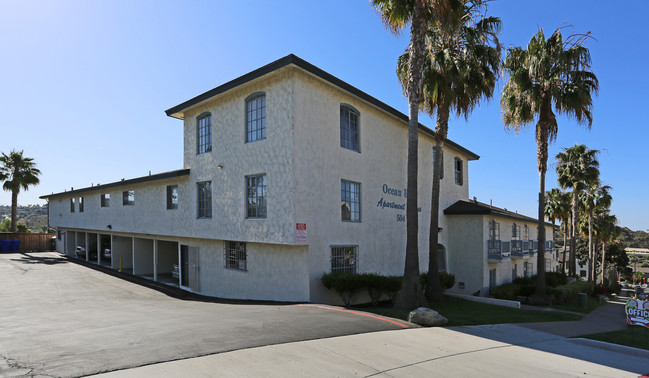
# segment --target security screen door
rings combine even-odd
[[[189,286],[192,291],[199,291],[199,251],[197,247],[189,247]]]

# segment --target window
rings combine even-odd
[[[360,113],[352,107],[348,105],[340,105],[340,135],[341,147],[358,152],[360,152],[359,127],[359,123]]]
[[[437,252],[438,270],[440,272],[445,272],[446,270],[446,255],[444,246],[442,244],[438,244]]]
[[[344,221],[357,222],[361,222],[361,204],[360,183],[350,182],[352,181],[341,180],[341,219]]]
[[[109,207],[110,205],[110,194],[102,194],[101,197],[101,207]]]
[[[126,191],[123,191],[123,205],[126,206],[133,206],[135,201],[134,196],[134,190],[130,190]]]
[[[494,220],[490,220],[489,225],[489,240],[500,240],[500,227],[499,223]]]
[[[197,154],[201,154],[212,151],[211,134],[211,113],[202,113],[197,119]]]
[[[520,240],[521,238],[521,226],[514,223],[512,225],[512,240]]]
[[[529,240],[529,227],[526,225],[524,225],[523,228],[523,240]]]
[[[497,269],[494,268],[489,270],[489,288],[490,290],[494,290],[496,288],[497,284]]]
[[[266,218],[267,214],[266,197],[266,174],[259,174],[261,175],[247,176],[246,179],[247,195],[246,202],[246,218]]]
[[[455,170],[455,183],[458,185],[463,185],[463,163],[461,159],[456,157],[454,160]]]
[[[512,271],[512,281],[516,279],[517,277],[517,264],[513,264]]]
[[[79,197],[79,212],[84,212],[84,197]]]
[[[244,242],[226,241],[224,251],[224,267],[228,269],[233,269],[238,270],[247,271],[247,260],[246,243]]]
[[[75,198],[71,198],[70,201],[70,210],[72,213],[75,212]]]
[[[441,166],[440,179],[443,179],[444,175],[444,168],[443,153],[443,149],[441,149],[439,154],[441,161]],[[435,160],[437,157],[437,147],[435,146],[432,147],[433,155],[433,160],[432,158],[433,166],[433,171],[434,173]]]
[[[585,270],[580,270],[580,277],[585,278],[587,275],[587,271]]]
[[[251,95],[246,101],[246,143],[266,139],[266,97],[264,93]]]
[[[57,230],[57,238],[58,240],[62,240],[62,232],[59,230]]]
[[[167,204],[167,209],[177,209],[178,207],[178,185],[168,185],[167,188],[166,198]]]
[[[211,181],[206,181],[197,183],[198,212],[198,218],[212,218],[212,202]]]
[[[358,246],[331,246],[331,273],[338,272],[357,273],[358,253]]]

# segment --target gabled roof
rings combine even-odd
[[[101,190],[119,186],[123,186],[171,178],[185,176],[189,175],[191,169],[183,169],[179,170],[170,171],[153,175],[144,176],[127,180],[123,180],[102,185],[98,185],[59,193],[53,193],[49,195],[40,196],[41,199],[47,199],[52,197],[63,196],[97,190]]]
[[[523,215],[490,205],[476,201],[459,200],[444,210],[444,215],[490,215],[504,217],[524,221],[536,223],[537,219]],[[557,227],[551,223],[545,222],[545,226]]]
[[[212,89],[165,111],[168,116],[180,119],[184,119],[184,111],[189,108],[204,101],[277,70],[286,66],[293,65],[298,67],[341,89],[346,91],[359,98],[408,123],[408,116],[381,101],[332,75],[304,60],[292,54],[288,55],[262,67],[248,73],[222,85]],[[478,160],[479,156],[471,151],[448,139],[444,143],[468,156],[470,160]],[[426,126],[419,124],[419,130],[434,137],[434,132]]]

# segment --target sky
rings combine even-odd
[[[46,204],[38,196],[79,188],[183,168],[182,121],[165,116],[164,110],[291,53],[296,55],[406,114],[408,107],[395,73],[396,58],[408,47],[408,30],[396,36],[386,29],[368,1],[329,1],[293,0],[261,1],[79,0],[33,1],[0,0],[0,153],[24,149],[24,155],[33,158],[42,172],[40,184],[19,195],[19,204]],[[612,213],[618,217],[620,226],[638,230],[649,230],[649,202],[644,195],[649,187],[647,144],[649,133],[645,116],[648,99],[649,75],[644,75],[649,52],[644,25],[649,2],[636,0],[619,7],[609,1],[497,0],[489,4],[489,15],[501,18],[503,27],[499,37],[504,47],[524,46],[541,27],[548,37],[558,26],[569,26],[563,33],[590,33],[594,37],[587,42],[592,58],[592,69],[599,79],[600,91],[593,104],[594,121],[591,130],[566,117],[558,117],[558,139],[550,146],[546,190],[557,187],[555,154],[578,143],[598,150],[602,182],[613,187]],[[533,123],[517,135],[504,129],[499,101],[504,80],[499,81],[493,99],[483,102],[468,118],[450,119],[448,138],[481,156],[469,164],[469,196],[534,218],[537,210],[538,177]],[[422,113],[419,122],[434,129],[434,118]],[[11,193],[0,190],[0,205],[10,205]]]

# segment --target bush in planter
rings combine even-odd
[[[442,286],[443,291],[447,290],[451,288],[455,285],[455,277],[453,274],[445,272],[441,272],[439,273],[441,288]],[[422,286],[425,290],[428,280],[428,273],[427,272],[420,274],[420,281]]]
[[[520,295],[520,286],[514,283],[506,283],[495,288],[491,290],[491,296],[498,299],[512,300],[516,300],[516,297]]]
[[[335,290],[341,297],[346,307],[350,306],[353,302],[354,295],[365,286],[364,282],[365,278],[360,275],[346,272],[334,272],[330,273],[326,273],[321,277],[321,281],[326,288]]]
[[[402,278],[394,276],[385,276],[374,273],[364,273],[359,275],[362,282],[361,286],[367,290],[372,302],[372,305],[377,306],[384,294],[389,296],[392,300],[400,289]]]
[[[568,278],[566,274],[561,272],[547,272],[545,273],[545,277],[546,285],[549,287],[555,287],[568,284],[567,283]]]
[[[536,282],[534,277],[518,277],[511,282],[518,286],[519,291],[517,295],[522,296],[528,297],[533,295],[535,291],[536,287]]]

